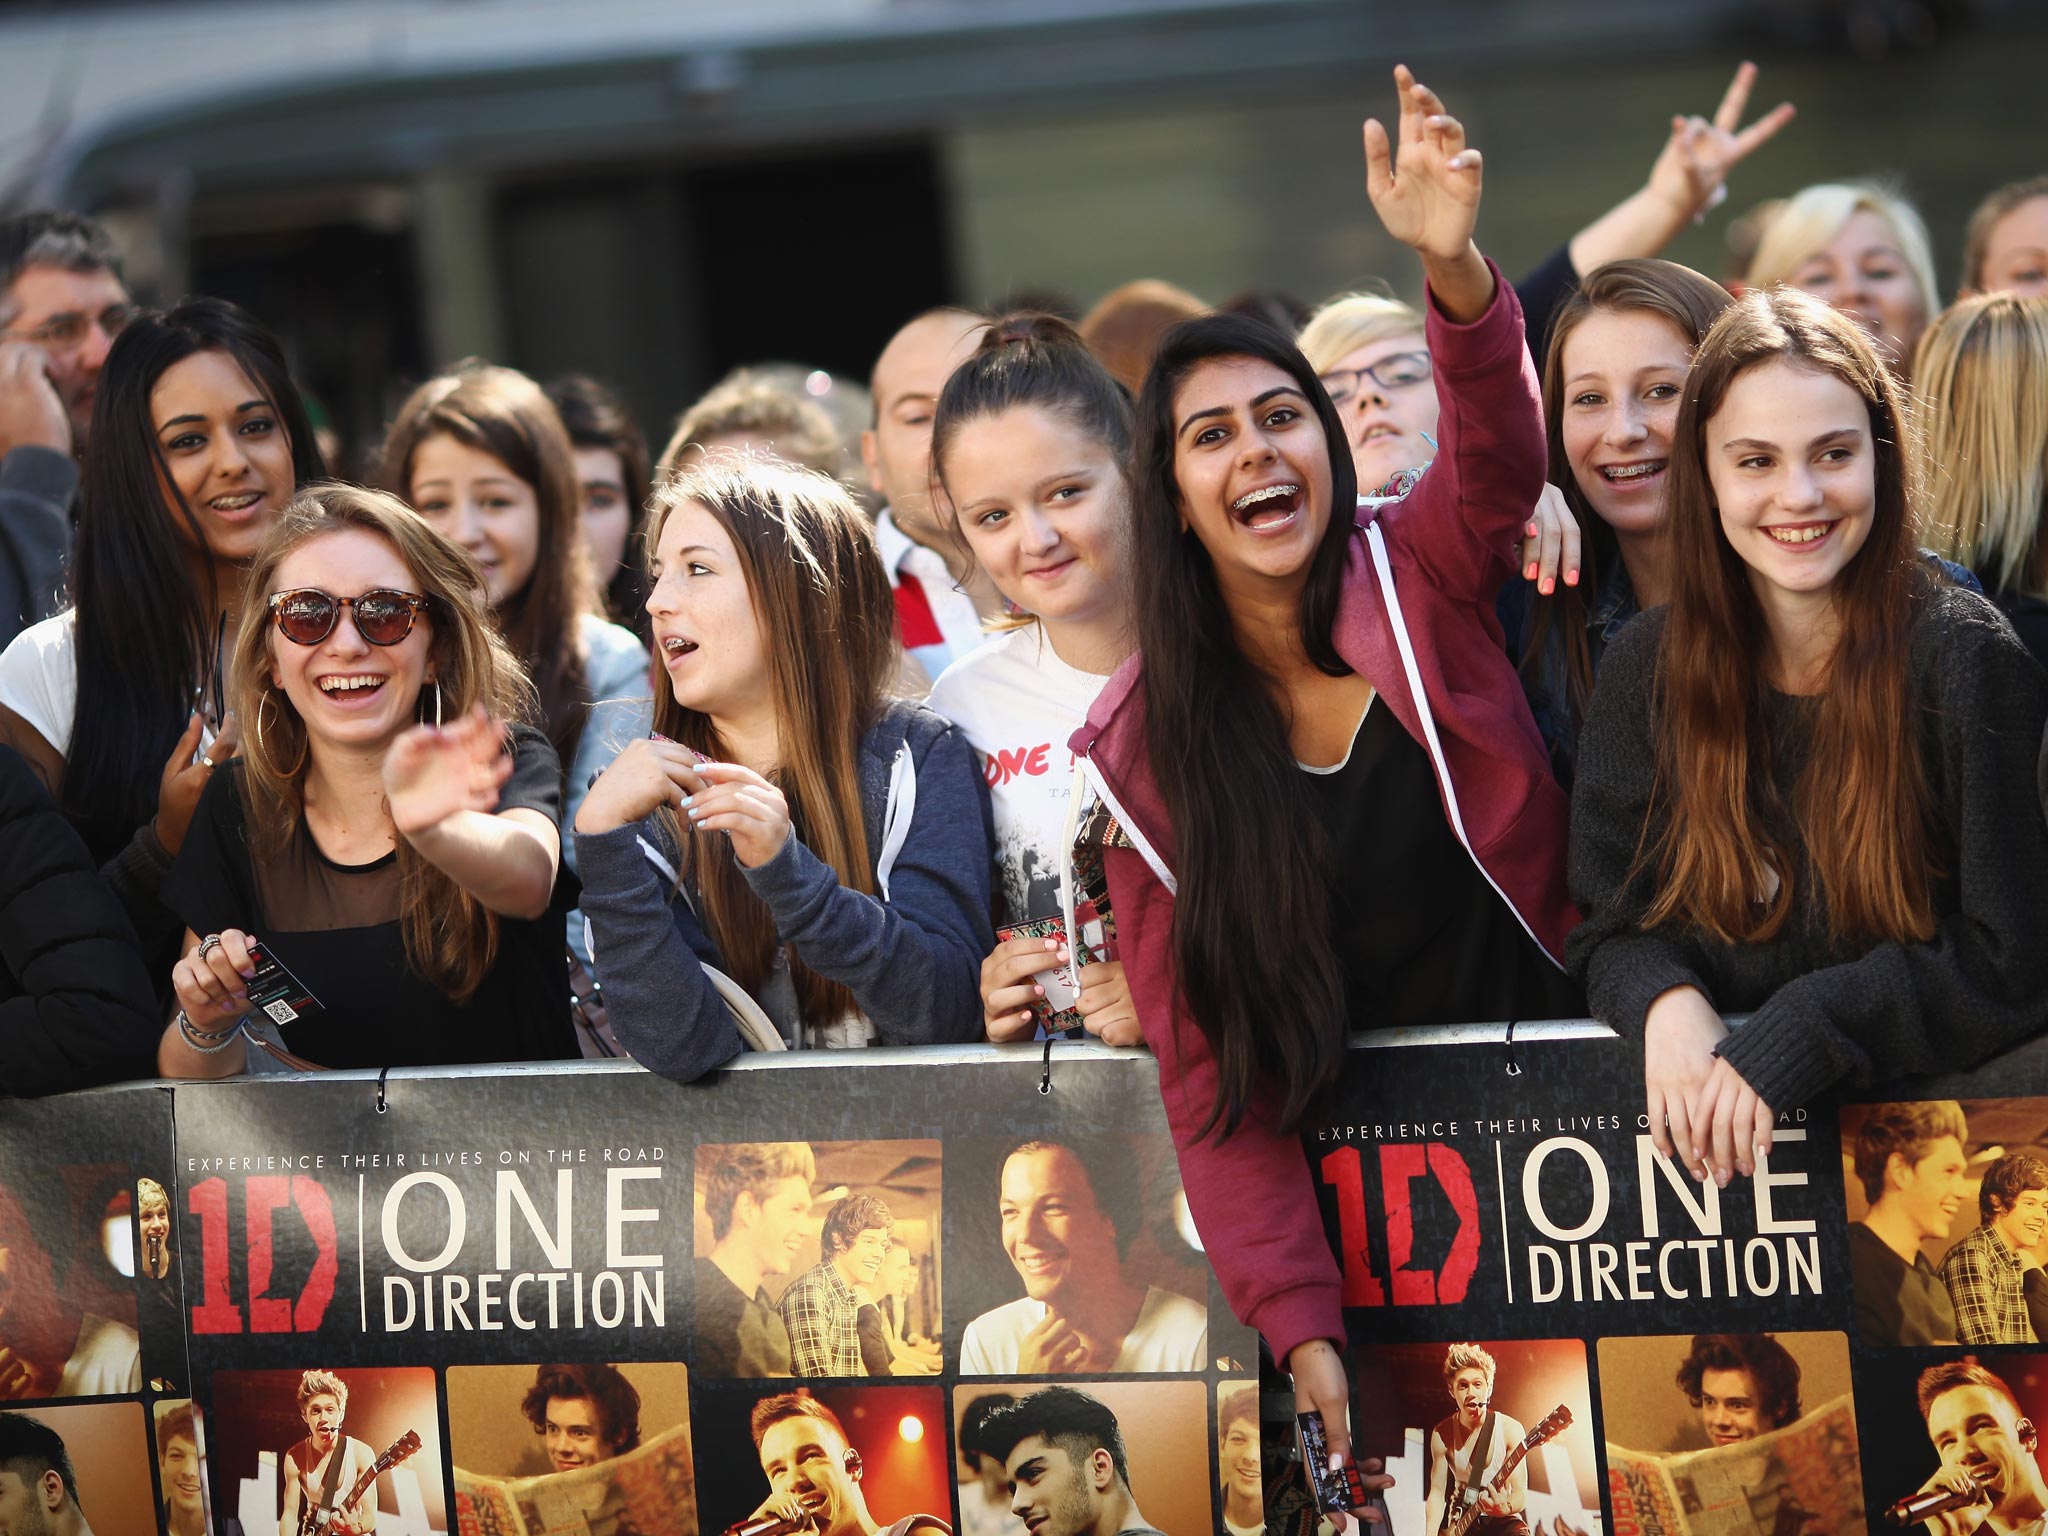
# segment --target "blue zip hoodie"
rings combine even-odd
[[[814,972],[848,987],[884,1045],[965,1043],[981,1038],[980,965],[994,944],[990,919],[991,813],[986,781],[960,731],[922,705],[892,700],[862,739],[859,764],[863,818],[881,897],[851,890],[793,834],[773,860],[744,874],[775,920],[777,932]],[[652,855],[668,860],[675,852],[651,821],[575,838],[582,893],[614,1034],[636,1061],[665,1077],[689,1082],[740,1055],[744,1043],[730,1012],[701,967],[727,965],[690,906]],[[767,1005],[783,974],[778,968],[756,994]],[[802,1040],[787,1016],[776,1020],[793,1045]]]

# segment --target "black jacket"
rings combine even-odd
[[[164,1027],[131,924],[110,888],[103,883],[84,845],[19,753],[0,745],[0,1096],[37,1096],[156,1074],[156,1047]]]

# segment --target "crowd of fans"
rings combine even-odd
[[[128,1077],[625,1054],[685,1081],[753,1049],[951,1043],[1076,1031],[1156,1052],[1190,1198],[1231,1303],[1292,1367],[1308,1403],[1338,1401],[1338,1290],[1296,1130],[1359,1027],[1591,1014],[1642,1040],[1654,1135],[1701,1179],[1747,1175],[1780,1112],[1834,1085],[1977,1064],[2048,1028],[2048,834],[2037,777],[2048,691],[2048,178],[1992,191],[1970,222],[1956,302],[1944,309],[1925,227],[1902,196],[1875,183],[1815,185],[1745,216],[1729,285],[1656,257],[1793,116],[1788,105],[1743,125],[1755,70],[1744,65],[1714,118],[1677,117],[1644,185],[1512,286],[1475,243],[1482,159],[1435,93],[1398,69],[1396,125],[1366,124],[1367,191],[1381,223],[1421,261],[1424,301],[1347,293],[1309,313],[1257,292],[1215,309],[1165,283],[1133,283],[1083,318],[939,308],[909,318],[876,359],[859,443],[784,370],[740,370],[685,412],[661,454],[604,386],[465,360],[404,399],[359,484],[335,477],[281,347],[259,319],[213,298],[135,309],[105,233],[81,215],[31,211],[0,229],[0,1091],[33,1095]]]

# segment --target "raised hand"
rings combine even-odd
[[[60,453],[69,453],[72,446],[70,421],[63,401],[49,377],[47,355],[31,342],[0,342],[0,457],[15,447],[31,444],[48,447]]]
[[[1469,252],[1483,185],[1481,152],[1466,145],[1464,128],[1431,89],[1418,83],[1406,65],[1398,65],[1393,72],[1399,98],[1398,146],[1390,150],[1386,128],[1375,118],[1363,124],[1368,194],[1387,232],[1431,261],[1451,264]]]
[[[416,725],[397,737],[386,752],[382,773],[388,808],[399,833],[409,837],[433,828],[460,810],[490,813],[497,807],[499,790],[513,769],[502,729],[481,705],[447,726]]]
[[[173,749],[160,778],[158,811],[154,823],[156,834],[165,851],[174,856],[179,850],[198,802],[216,767],[235,755],[238,745],[238,724],[230,713],[212,742],[202,754],[200,744],[204,728],[202,717],[195,711]]]
[[[1747,128],[1739,127],[1758,73],[1755,63],[1741,63],[1711,121],[1695,116],[1673,115],[1670,135],[1649,176],[1648,189],[1668,203],[1683,222],[1696,219],[1725,196],[1725,181],[1732,168],[1778,133],[1797,113],[1791,102],[1782,103]]]

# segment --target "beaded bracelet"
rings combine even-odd
[[[229,1047],[242,1032],[244,1020],[236,1018],[225,1029],[210,1032],[198,1030],[191,1022],[185,1010],[180,1008],[177,1013],[175,1022],[186,1045],[196,1053],[209,1055],[220,1053]]]

